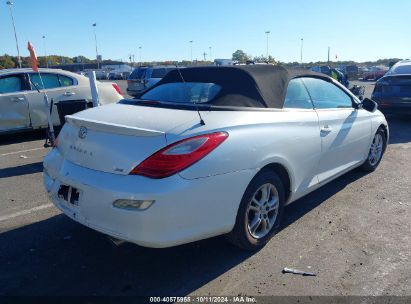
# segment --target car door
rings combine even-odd
[[[26,81],[23,73],[19,74],[0,76],[0,132],[29,128],[30,126],[29,106],[26,94]]]
[[[41,80],[37,73],[29,73],[29,77],[31,85],[31,89],[27,95],[30,105],[32,125],[36,128],[39,127],[47,127],[48,123],[43,91],[46,92],[50,102],[53,98],[54,104],[52,112],[53,125],[60,125],[60,121],[56,105],[60,101],[84,99],[84,96],[80,96],[76,79],[56,73],[41,73]],[[41,93],[36,90],[36,87],[40,89]]]
[[[290,144],[288,151],[288,155],[290,162],[294,164],[295,179],[293,193],[294,191],[293,199],[296,199],[308,192],[319,183],[317,175],[318,164],[321,156],[321,139],[319,133],[319,125],[318,118],[309,95],[300,77],[291,80],[288,85],[286,97],[285,96],[283,111],[288,113],[288,120],[290,123],[286,131],[289,137],[290,143],[299,143],[296,145]],[[301,147],[296,149],[295,146]]]
[[[367,111],[354,108],[354,102],[353,97],[340,86],[330,80],[310,77],[305,77],[303,81],[310,95],[319,119],[322,151],[318,169],[318,178],[320,183],[328,180],[342,172],[358,164],[363,161],[368,150],[371,136],[371,120]]]

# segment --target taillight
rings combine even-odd
[[[115,90],[116,90],[118,94],[122,95],[122,93],[120,89],[117,84],[113,83],[112,85]]]
[[[158,179],[168,177],[185,169],[192,165],[204,157],[220,145],[224,141],[228,138],[228,133],[223,132],[201,135],[182,140],[172,144],[160,150],[149,157],[133,169],[130,173],[132,175],[142,175],[151,178]]]

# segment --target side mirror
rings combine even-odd
[[[364,98],[362,101],[362,108],[372,113],[373,113],[377,110],[378,106],[378,104],[374,101],[373,100],[368,98]]]

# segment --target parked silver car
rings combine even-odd
[[[366,97],[362,102],[338,82],[325,75],[305,70],[287,70],[283,67],[265,64],[233,67],[194,67],[168,73],[159,84],[144,92],[139,99],[125,99],[118,103],[97,109],[91,109],[69,116],[60,134],[58,145],[44,159],[44,185],[48,195],[57,208],[75,221],[122,241],[127,241],[149,247],[168,247],[225,234],[230,242],[244,249],[255,250],[261,248],[279,231],[286,206],[358,166],[368,172],[376,170],[383,156],[390,136],[387,121],[374,102]]]
[[[158,82],[170,71],[175,69],[175,67],[165,66],[159,66],[155,67],[140,67],[135,69],[131,74],[127,80],[128,85],[127,89],[127,93],[132,96],[134,96],[156,84]]]
[[[31,69],[10,69],[6,70],[0,70],[0,134],[4,133],[30,129],[37,129],[47,127],[47,113],[45,107],[43,94],[38,92],[36,87],[42,91],[44,86],[45,91],[50,99],[53,99],[54,103],[52,114],[53,123],[57,126],[61,124],[61,120],[58,114],[57,104],[65,102],[79,102],[88,103],[92,101],[89,79],[84,76],[66,71],[55,69],[39,69],[44,83],[41,82],[38,74]],[[116,84],[107,82],[97,82],[99,94],[100,104],[116,103],[123,98],[120,90]]]

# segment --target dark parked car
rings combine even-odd
[[[371,67],[368,71],[367,73],[366,71],[363,77],[363,80],[375,80],[375,81],[379,79],[385,75],[387,71],[388,70],[380,67]]]
[[[329,76],[333,78],[339,82],[347,88],[349,87],[349,83],[347,75],[345,73],[338,69],[332,68],[328,66],[315,66],[310,68],[311,71],[317,72],[328,75]]]
[[[411,114],[411,60],[404,60],[395,64],[385,75],[377,81],[371,98],[379,104],[379,108],[382,112],[389,113],[400,113]]]
[[[321,73],[328,75],[332,74],[331,73],[331,68],[328,66],[314,66],[309,69],[312,71],[313,71]]]
[[[158,82],[170,71],[175,69],[175,67],[165,66],[157,66],[155,67],[144,67],[136,68],[131,74],[127,80],[128,87],[127,88],[127,93],[132,96],[137,96],[138,94],[154,85]]]
[[[134,69],[132,73],[130,75],[127,80],[127,85],[128,85],[127,89],[127,93],[132,96],[142,91],[142,87],[143,87],[142,83],[144,78],[147,67],[139,67],[135,69]]]
[[[354,65],[345,65],[340,67],[339,71],[340,70],[346,75],[348,79],[358,79],[359,71],[359,70],[358,66]]]
[[[111,71],[108,76],[109,80],[123,80],[127,78],[124,78],[123,72],[119,71]]]

